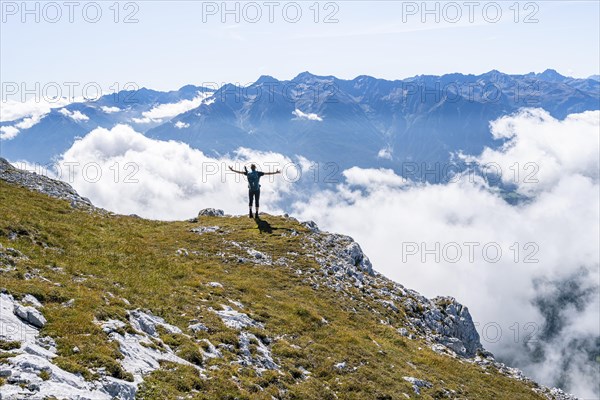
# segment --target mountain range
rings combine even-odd
[[[479,75],[449,74],[441,76],[422,75],[400,80],[379,79],[369,76],[359,76],[351,80],[339,79],[333,76],[319,76],[304,72],[292,79],[282,81],[270,76],[262,76],[251,85],[224,84],[216,90],[207,87],[188,85],[174,91],[162,92],[144,88],[103,96],[95,101],[73,103],[61,108],[53,109],[34,125],[19,132],[13,139],[0,141],[0,155],[12,161],[24,160],[45,164],[52,162],[71,146],[75,140],[97,127],[111,128],[117,124],[129,124],[150,138],[181,141],[212,156],[230,153],[240,147],[272,151],[291,156],[300,155],[319,163],[336,162],[341,169],[353,166],[390,168],[405,176],[406,163],[430,164],[454,162],[456,153],[478,154],[485,146],[498,147],[503,143],[493,138],[489,129],[489,122],[524,107],[541,107],[557,118],[563,118],[568,114],[600,109],[600,82],[593,77],[582,79],[566,77],[551,69],[540,73],[509,75],[495,70]],[[21,120],[1,122],[4,128],[20,124]]]

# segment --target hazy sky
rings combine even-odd
[[[479,73],[494,69],[510,73],[540,72],[553,67],[563,74],[581,77],[599,73],[600,10],[598,1],[548,1],[526,2],[478,2],[429,2],[426,7],[434,12],[425,15],[421,2],[382,1],[294,2],[228,2],[227,7],[234,12],[224,15],[223,2],[179,1],[146,1],[124,2],[79,2],[72,8],[64,3],[29,2],[25,5],[32,13],[26,13],[21,2],[2,1],[0,68],[2,82],[49,83],[77,82],[81,85],[97,81],[105,88],[116,82],[122,85],[127,82],[158,89],[174,89],[188,83],[231,82],[250,83],[263,73],[286,80],[303,71],[349,78],[364,74],[391,79],[402,78],[419,74],[441,74],[450,72]],[[136,23],[124,23],[127,16]]]

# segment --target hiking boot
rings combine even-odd
[[[249,218],[253,218],[253,214],[251,210],[249,213]]]

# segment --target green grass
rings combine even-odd
[[[412,376],[430,381],[435,387],[422,390],[421,399],[441,398],[441,387],[455,390],[464,399],[541,399],[528,385],[431,351],[424,342],[402,338],[393,327],[379,324],[380,315],[374,315],[368,308],[376,309],[399,326],[405,316],[365,299],[358,301],[322,286],[316,291],[292,271],[320,269],[313,259],[305,256],[301,236],[286,235],[292,230],[307,234],[306,228],[290,220],[274,216],[263,216],[274,229],[272,234],[261,233],[253,220],[246,217],[233,218],[201,217],[199,223],[154,221],[106,213],[75,210],[67,203],[0,181],[0,242],[3,246],[16,248],[29,258],[16,263],[16,270],[1,274],[2,286],[16,297],[33,293],[44,305],[44,314],[48,321],[41,333],[56,338],[59,356],[54,361],[64,369],[82,374],[88,379],[96,378],[95,369],[103,367],[114,377],[132,379],[120,366],[118,346],[93,321],[111,318],[126,321],[126,309],[148,309],[192,335],[186,328],[194,319],[209,327],[209,332],[198,332],[191,338],[163,333],[160,338],[181,357],[205,369],[206,380],[193,367],[167,363],[147,377],[138,394],[139,399],[269,399],[273,396],[286,399],[401,399],[404,392],[413,396],[412,387],[401,377]],[[282,372],[268,371],[258,376],[251,368],[232,364],[239,346],[237,332],[226,327],[209,308],[220,309],[221,303],[234,307],[227,299],[239,301],[245,306],[244,312],[264,324],[264,329],[250,330],[261,340],[272,339],[271,349],[275,360],[282,368]],[[238,242],[269,255],[273,261],[286,256],[291,267],[237,262],[237,256],[249,257],[231,241]],[[224,358],[202,361],[202,339],[234,345],[233,353],[221,348]],[[219,225],[221,232],[197,235],[189,230],[197,225]],[[39,279],[23,280],[26,273],[46,277],[50,282]],[[340,371],[332,366],[344,360],[348,367]],[[13,345],[0,341],[0,349],[7,352]],[[220,282],[224,288],[212,288],[206,284],[212,281]],[[188,249],[189,256],[177,255],[178,248]],[[15,241],[8,240],[10,232],[20,233]],[[70,308],[61,304],[71,299],[75,301]],[[312,373],[305,380],[301,367]]]
[[[8,351],[9,350],[18,349],[20,346],[20,342],[18,341],[10,341],[0,340],[0,350]]]

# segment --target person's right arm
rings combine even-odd
[[[234,167],[230,166],[229,165],[229,169],[234,172],[244,175],[246,175],[246,172],[242,171],[238,171],[232,168]]]

